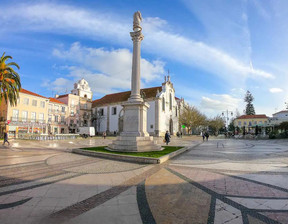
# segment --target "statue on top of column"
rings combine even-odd
[[[140,27],[140,23],[142,20],[142,16],[140,12],[141,11],[138,11],[134,13],[133,18],[133,30],[134,32],[141,31],[142,29],[141,25]]]

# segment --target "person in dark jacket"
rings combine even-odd
[[[9,147],[10,144],[8,140],[8,135],[6,130],[4,133],[4,140],[3,144],[4,146],[6,141],[7,142]]]
[[[209,133],[207,132],[205,132],[206,141],[208,141],[209,137]]]
[[[165,139],[166,145],[168,145],[170,141],[171,136],[170,135],[168,131],[166,131],[165,135]]]

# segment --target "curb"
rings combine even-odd
[[[87,156],[98,157],[102,158],[115,160],[122,161],[138,163],[151,164],[160,164],[189,150],[197,146],[202,143],[199,143],[194,146],[190,147],[185,147],[171,153],[158,158],[143,157],[139,157],[127,155],[114,154],[98,152],[86,150],[78,149],[73,149],[72,152],[73,153]]]

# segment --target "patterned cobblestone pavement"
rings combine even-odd
[[[219,140],[213,139],[161,165],[146,165],[93,158],[69,153],[70,149],[76,146],[103,145],[113,139],[109,138],[106,142],[99,138],[72,142],[67,148],[63,142],[56,142],[36,148],[35,142],[30,143],[33,147],[29,149],[29,142],[21,149],[21,141],[16,148],[0,148],[0,223],[102,223],[144,223],[148,224],[159,223],[240,223],[288,223],[288,141],[276,141]],[[201,138],[193,138],[185,137],[181,139],[173,139],[173,145],[195,146]]]

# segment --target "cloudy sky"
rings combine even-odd
[[[12,56],[21,67],[19,71],[24,88],[48,97],[69,92],[73,87],[73,83],[83,77],[88,81],[94,93],[94,100],[106,94],[128,90],[130,86],[132,53],[132,42],[129,34],[132,30],[133,14],[137,9],[141,11],[143,18],[142,24],[144,37],[141,50],[141,69],[142,87],[160,86],[169,70],[178,98],[182,97],[189,103],[197,107],[209,116],[214,116],[227,110],[243,112],[244,107],[243,98],[247,89],[253,94],[256,113],[271,115],[276,111],[284,109],[288,93],[288,72],[287,68],[288,56],[288,0],[209,0],[205,1],[191,0],[144,0],[140,1],[132,0],[83,0],[79,1],[67,0],[39,0],[35,1],[25,0],[1,0],[0,17],[0,51]]]

